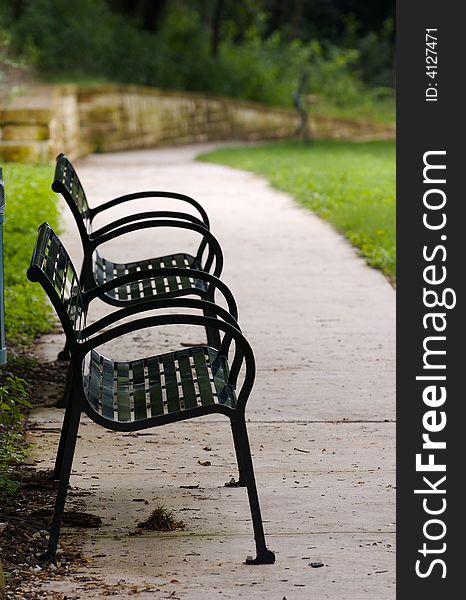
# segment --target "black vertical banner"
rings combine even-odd
[[[466,105],[464,98],[466,3],[455,0],[401,1],[397,3],[397,350],[397,597],[401,600],[414,598],[447,600],[464,595],[465,560],[466,462],[466,395],[465,388],[466,370],[464,281],[466,277]]]

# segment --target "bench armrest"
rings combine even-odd
[[[203,271],[186,268],[168,267],[167,268],[151,269],[142,270],[118,277],[114,279],[82,293],[86,305],[96,298],[100,298],[110,291],[127,284],[157,277],[176,276],[198,279],[209,283],[209,292],[212,288],[212,292],[209,297],[213,300],[215,289],[218,289],[224,297],[227,303],[230,315],[237,321],[238,315],[237,304],[231,291],[226,284],[216,277]],[[160,300],[156,296],[136,300],[134,304],[138,304],[154,300]]]
[[[203,244],[205,240],[209,248],[208,256],[202,270],[209,272],[215,259],[215,266],[213,273],[216,277],[220,276],[223,266],[223,256],[221,248],[217,240],[207,228],[185,221],[169,219],[160,219],[126,224],[116,229],[97,236],[95,233],[90,236],[90,248],[93,252],[99,245],[126,234],[148,228],[165,227],[179,228],[196,232],[202,236],[202,241],[198,251],[197,258],[201,258]],[[198,255],[201,251],[201,256]]]
[[[84,328],[81,332],[82,339],[100,333],[105,328],[133,315],[137,315],[148,311],[171,308],[184,308],[204,310],[216,315],[240,331],[240,327],[234,316],[230,314],[227,310],[207,300],[188,298],[182,298],[150,299],[113,311]]]
[[[91,221],[95,215],[123,203],[137,199],[150,198],[169,198],[186,202],[195,208],[201,216],[201,219],[206,227],[209,228],[209,220],[206,212],[199,202],[190,197],[180,193],[159,191],[145,191],[141,192],[137,192],[121,196],[108,201],[94,208],[90,209],[90,213]]]
[[[244,361],[245,367],[245,374],[241,389],[237,397],[237,410],[244,411],[246,403],[253,385],[255,377],[255,361],[252,349],[248,342],[239,329],[228,322],[210,317],[188,314],[168,314],[164,315],[143,317],[127,323],[120,324],[109,330],[102,332],[79,344],[79,353],[82,358],[89,352],[103,344],[133,332],[151,327],[170,325],[195,325],[212,328],[223,331],[226,337],[235,341],[236,350],[229,376],[228,382],[235,390],[240,369]],[[223,343],[220,355],[226,355],[222,352]]]
[[[135,221],[141,221],[159,218],[179,219],[194,223],[205,228],[206,226],[203,221],[192,215],[180,212],[170,211],[149,211],[140,213],[128,215],[112,222],[94,231],[92,235],[99,237],[100,236],[110,231],[128,223]]]

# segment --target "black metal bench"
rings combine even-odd
[[[60,154],[57,158],[52,189],[63,196],[73,214],[81,239],[84,256],[80,276],[81,285],[85,290],[108,284],[100,299],[113,306],[123,306],[155,297],[176,297],[193,294],[213,302],[214,292],[207,279],[197,276],[198,272],[210,273],[219,278],[223,267],[223,257],[220,245],[209,229],[209,220],[206,212],[198,202],[188,196],[172,192],[153,191],[137,192],[119,197],[93,208],[89,206],[86,194],[74,167],[64,154]],[[195,256],[184,252],[126,263],[117,263],[104,257],[98,250],[101,245],[111,240],[142,229],[153,229],[163,227],[177,228],[195,232],[202,237]],[[140,213],[132,213],[108,223],[97,230],[93,230],[93,221],[96,216],[118,205],[145,198],[169,198],[183,202],[195,209],[199,216],[177,211],[147,211]],[[130,284],[122,277],[139,271],[146,272],[147,278]],[[189,269],[194,272],[190,274],[168,274],[161,270],[167,268]],[[209,343],[218,347],[218,334],[211,329],[206,331]],[[67,348],[58,357],[69,359]]]
[[[64,508],[81,413],[85,413],[99,425],[116,431],[134,431],[214,413],[224,414],[230,420],[241,483],[247,487],[257,552],[256,557],[247,561],[252,564],[272,564],[276,558],[266,545],[245,420],[245,407],[255,379],[255,362],[252,349],[242,334],[234,316],[222,308],[206,300],[194,298],[155,298],[117,310],[91,325],[86,326],[87,306],[99,293],[99,288],[84,290],[67,252],[48,224],[44,223],[40,228],[28,275],[29,280],[39,282],[49,297],[61,322],[70,352],[71,385],[54,470],[59,485],[48,545],[43,560],[54,560]],[[220,347],[198,346],[137,360],[115,361],[102,355],[97,347],[137,330],[163,325],[194,325],[215,328],[220,334]],[[212,317],[182,312],[162,314],[166,308],[182,311],[196,309],[216,316]],[[147,310],[158,309],[157,316],[143,315]],[[120,320],[136,314],[136,319],[130,322]],[[242,384],[238,386],[239,376],[243,368]]]

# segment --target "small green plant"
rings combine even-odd
[[[172,531],[176,529],[184,529],[186,524],[182,521],[177,519],[173,512],[164,505],[159,503],[147,519],[137,525],[140,528],[159,531]]]
[[[20,424],[25,415],[25,409],[33,407],[28,400],[28,385],[25,380],[8,374],[5,379],[5,383],[0,389],[0,426],[7,429],[14,430],[18,424]]]
[[[7,374],[4,381],[0,387],[0,503],[4,502],[7,498],[14,494],[19,484],[12,472],[12,467],[27,456],[27,447],[24,441],[24,435],[27,413],[31,406],[28,397],[28,385],[23,379]]]

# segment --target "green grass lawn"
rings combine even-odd
[[[5,299],[5,321],[7,344],[27,344],[32,342],[35,336],[51,329],[53,322],[50,318],[50,310],[40,286],[29,282],[26,277],[26,271],[29,265],[36,238],[38,225],[47,220],[55,229],[58,224],[58,209],[55,197],[50,187],[53,175],[53,167],[23,165],[10,163],[4,167],[3,172],[6,199],[4,233]]]
[[[287,142],[273,143],[259,146],[224,149],[201,155],[200,160],[224,164],[263,175],[277,188],[291,194],[300,202],[320,216],[328,220],[356,246],[370,265],[383,271],[391,281],[395,280],[396,255],[395,200],[395,141],[356,142],[318,141],[307,147],[299,142]]]
[[[9,497],[13,496],[19,485],[19,480],[15,472],[16,464],[27,456],[28,448],[24,441],[27,415],[29,407],[29,384],[17,375],[19,365],[31,359],[28,351],[37,335],[52,329],[53,325],[50,308],[40,287],[28,281],[26,275],[36,238],[38,225],[47,220],[54,228],[58,226],[58,209],[55,197],[50,188],[53,172],[52,167],[12,164],[7,165],[3,170],[6,200],[4,230],[5,304],[5,324],[9,362],[0,371],[0,504],[4,504]]]

